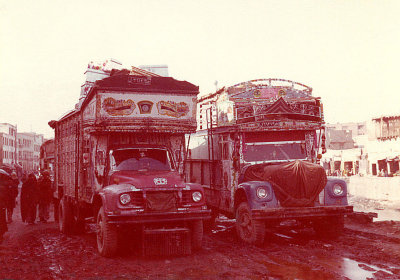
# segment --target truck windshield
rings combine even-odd
[[[284,161],[298,159],[306,159],[306,154],[305,143],[301,141],[293,141],[289,142],[266,142],[246,143],[245,148],[243,152],[244,160],[248,162],[271,161]]]
[[[120,171],[124,170],[139,171],[170,171],[172,168],[172,164],[167,150],[163,149],[152,148],[140,149],[139,148],[135,149],[130,148],[128,149],[119,149],[111,151],[110,156],[110,161],[111,169]]]

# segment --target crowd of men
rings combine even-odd
[[[49,171],[44,171],[38,176],[33,173],[23,177],[21,181],[18,179],[16,172],[8,170],[0,169],[0,244],[3,240],[3,236],[8,230],[8,224],[12,223],[14,210],[17,204],[17,199],[19,192],[19,186],[21,182],[22,184],[20,196],[20,211],[22,221],[30,225],[34,224],[38,217],[40,222],[47,222],[49,218],[49,208],[52,197],[52,189],[50,175]]]

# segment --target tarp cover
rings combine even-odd
[[[267,181],[271,183],[277,198],[283,207],[300,207],[313,206],[316,199],[327,183],[327,178],[324,170],[322,166],[308,162],[296,160],[297,161],[274,165],[257,165],[249,167],[246,171],[244,177],[245,181]]]

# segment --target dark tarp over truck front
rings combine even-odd
[[[270,182],[281,205],[285,207],[300,207],[313,206],[316,199],[319,194],[324,188],[327,182],[327,178],[323,167],[309,162],[296,160],[297,161],[274,165],[256,165],[248,168],[245,173],[244,181],[266,181]]]

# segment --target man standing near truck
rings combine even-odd
[[[9,189],[8,191],[9,176],[4,170],[0,169],[0,243],[2,243],[4,234],[8,229],[6,219],[6,209],[8,197],[8,195]]]
[[[12,222],[12,218],[14,209],[16,205],[16,199],[18,195],[18,189],[19,181],[17,177],[16,172],[13,171],[11,175],[11,179],[10,181],[8,193],[7,208],[7,222],[10,223]]]
[[[50,174],[47,170],[42,173],[42,177],[40,179],[38,183],[39,195],[39,218],[41,222],[46,222],[49,218],[49,207],[52,196],[51,190],[52,192],[51,185]]]

